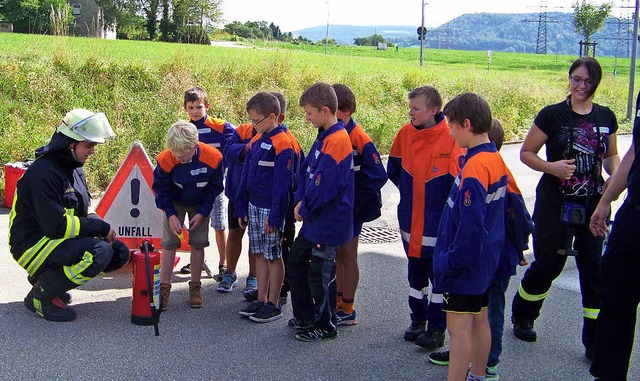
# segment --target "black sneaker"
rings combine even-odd
[[[310,328],[313,324],[311,321],[302,321],[295,318],[291,318],[288,322],[288,326],[291,328],[298,330],[306,330]]]
[[[415,340],[415,344],[424,348],[428,350],[434,350],[443,346],[445,339],[445,332],[438,330],[427,329],[426,332],[421,335]]]
[[[262,306],[256,313],[248,318],[252,321],[262,323],[270,322],[281,318],[282,316],[281,309],[277,307],[271,302],[268,302]]]
[[[418,337],[419,336],[425,332],[426,325],[426,321],[412,321],[411,324],[404,333],[404,340],[411,341],[415,341]]]
[[[75,320],[76,316],[76,311],[69,307],[65,308],[60,308],[51,303],[51,301],[45,301],[37,291],[33,292],[38,285],[37,283],[24,299],[24,304],[26,308],[47,320],[59,322],[63,322]]]
[[[337,329],[331,330],[327,330],[322,328],[312,327],[297,334],[296,334],[295,338],[300,341],[309,342],[321,341],[335,339],[337,336]]]
[[[433,352],[428,355],[429,361],[437,365],[448,366],[449,364],[450,350],[445,350],[447,351]]]
[[[537,334],[533,328],[533,320],[513,320],[513,330],[514,334],[518,339],[529,342],[535,342],[537,339]]]
[[[180,271],[181,274],[190,274],[191,272],[190,267],[190,263],[181,268]]]
[[[239,314],[246,317],[250,317],[256,313],[261,309],[264,304],[265,303],[256,300],[256,301],[251,302],[248,306],[240,311]]]

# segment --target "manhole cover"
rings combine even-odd
[[[383,227],[367,226],[363,226],[362,230],[359,237],[359,241],[362,243],[377,244],[394,242],[399,240],[399,234],[398,230],[391,228]]]

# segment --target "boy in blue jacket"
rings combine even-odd
[[[513,177],[493,143],[489,141],[488,135],[492,122],[491,111],[486,101],[476,94],[466,93],[457,96],[446,105],[443,111],[451,128],[452,134],[459,146],[467,149],[466,161],[452,189],[440,223],[434,257],[435,286],[444,291],[444,310],[447,315],[447,327],[450,337],[451,350],[448,376],[449,380],[484,380],[491,343],[491,333],[488,320],[487,308],[489,303],[488,289],[500,265],[508,260],[502,256],[504,249],[508,243],[508,222],[510,198],[518,197],[519,193]],[[518,250],[508,250],[514,258],[519,258]],[[467,374],[470,362],[472,368]]]
[[[226,141],[223,155],[227,165],[227,169],[224,192],[229,201],[228,204],[228,224],[229,230],[225,248],[226,266],[222,281],[218,284],[217,291],[225,293],[231,293],[237,282],[236,268],[242,251],[242,242],[245,231],[245,228],[239,225],[237,216],[235,218],[235,199],[241,179],[242,170],[249,144],[257,132],[252,123],[250,122],[239,125],[235,130],[233,135]],[[254,293],[257,289],[257,279],[255,273],[255,262],[250,256],[249,265],[249,273],[246,280],[245,296],[248,293]]]
[[[359,237],[364,222],[370,222],[380,217],[382,204],[381,195],[381,189],[387,181],[387,175],[376,146],[361,126],[353,120],[352,115],[356,110],[356,97],[349,87],[343,84],[332,85],[338,99],[337,118],[343,122],[350,139],[353,150],[355,187],[354,198],[354,226],[353,237],[345,244],[340,246],[336,260],[337,306],[337,325],[357,325],[357,316],[354,304],[356,291],[359,281],[359,270],[357,256]]]
[[[258,284],[258,298],[239,313],[257,322],[268,322],[281,318],[281,310],[279,301],[280,291],[284,277],[284,263],[282,257],[282,236],[294,175],[294,149],[291,141],[279,123],[280,109],[278,99],[271,94],[263,92],[253,96],[246,104],[247,113],[258,133],[252,140],[247,151],[240,184],[235,202],[235,214],[241,226],[249,226],[249,253],[256,256],[256,268]]]
[[[507,236],[496,274],[488,290],[489,298],[488,317],[491,333],[491,344],[484,381],[499,380],[498,365],[502,349],[502,343],[504,323],[505,294],[511,277],[516,274],[516,265],[524,266],[528,264],[523,255],[524,251],[528,249],[528,240],[533,228],[533,223],[524,203],[522,196],[518,189],[514,188],[509,190],[507,202],[508,213],[506,221]],[[496,149],[500,151],[504,138],[504,131],[499,121],[494,117],[491,129],[488,134],[489,140],[496,145]],[[450,358],[450,350],[429,353],[429,360],[438,365],[448,365]]]
[[[208,223],[214,200],[223,190],[223,176],[222,155],[217,149],[198,141],[198,131],[194,125],[180,119],[169,128],[166,138],[166,149],[159,154],[152,187],[155,194],[156,206],[164,212],[160,282],[160,296],[161,310],[167,310],[170,295],[172,270],[176,251],[180,246],[182,227],[186,214],[189,219],[189,244],[191,248],[191,280],[189,284],[189,303],[192,308],[199,308],[203,306],[203,299],[201,293],[201,274],[204,261],[204,248],[209,245],[208,234]]]
[[[217,149],[222,154],[224,160],[225,144],[234,133],[235,127],[230,123],[222,119],[211,117],[207,113],[210,106],[207,93],[202,87],[192,87],[185,91],[183,106],[189,116],[191,123],[195,125],[198,131],[200,141]],[[223,282],[226,268],[225,262],[226,258],[226,222],[227,217],[224,193],[220,193],[215,199],[210,217],[211,226],[215,232],[216,245],[218,250],[219,256],[218,274],[214,275],[214,279],[219,282]],[[238,281],[231,276],[228,276],[224,283],[232,288]],[[182,273],[190,273],[190,265],[186,265],[181,270]],[[223,173],[227,166],[226,158],[223,162]]]
[[[351,142],[342,122],[337,119],[336,114],[338,103],[337,97],[332,87],[325,83],[316,83],[302,93],[299,104],[304,109],[307,119],[318,131],[318,135],[299,171],[299,182],[294,197],[295,202],[294,215],[297,221],[303,221],[302,227],[291,249],[288,268],[294,318],[289,321],[289,326],[300,330],[295,338],[302,341],[316,341],[332,339],[337,336],[336,304],[335,261],[338,246],[347,243],[353,236],[354,173]]]

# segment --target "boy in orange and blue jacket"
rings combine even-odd
[[[261,322],[272,321],[281,318],[281,309],[279,301],[280,291],[284,277],[284,263],[282,257],[282,235],[294,180],[295,154],[292,142],[279,123],[280,109],[278,98],[269,93],[262,92],[255,95],[247,102],[247,113],[258,133],[250,142],[242,172],[241,181],[235,201],[235,214],[241,226],[248,226],[249,233],[250,255],[256,256],[256,269],[259,288],[258,298],[239,313],[244,316],[248,316],[252,321]]]
[[[207,93],[202,87],[193,87],[185,91],[183,106],[189,116],[191,123],[195,125],[198,131],[200,141],[219,150],[223,157],[223,172],[226,168],[227,164],[224,158],[225,144],[234,133],[234,126],[230,123],[222,119],[211,117],[207,113],[210,106]],[[226,268],[225,264],[226,254],[226,231],[227,217],[224,193],[220,193],[215,199],[210,217],[211,226],[215,232],[215,237],[219,255],[219,260],[218,273],[214,277],[215,281],[222,282]],[[186,273],[190,272],[189,264],[181,269],[181,272]]]
[[[336,114],[338,102],[335,92],[331,86],[325,83],[316,83],[302,93],[299,104],[304,108],[307,120],[318,129],[318,135],[299,171],[297,191],[294,196],[295,202],[294,215],[297,221],[303,221],[303,225],[291,249],[288,267],[294,318],[289,321],[289,326],[300,330],[295,339],[303,341],[315,341],[331,339],[337,337],[336,303],[335,260],[338,247],[353,238],[354,173],[351,142],[342,122],[337,119]]]
[[[175,254],[181,243],[180,237],[186,214],[189,219],[189,244],[191,248],[191,282],[189,282],[189,303],[192,308],[201,308],[203,304],[200,279],[204,261],[204,248],[209,245],[208,234],[208,223],[214,200],[223,190],[223,176],[222,155],[217,149],[198,141],[198,131],[192,123],[181,120],[172,125],[167,133],[166,142],[167,148],[158,155],[152,188],[155,194],[156,207],[164,211],[163,236],[162,242],[163,252],[161,259],[160,281],[161,309],[167,310],[171,286],[171,278]]]
[[[395,138],[390,151],[387,169],[389,179],[399,188],[400,200],[398,207],[398,217],[401,236],[405,251],[408,257],[409,301],[411,324],[404,333],[404,338],[428,349],[433,350],[444,345],[444,333],[446,329],[445,315],[442,311],[442,292],[434,286],[430,300],[425,293],[430,280],[433,287],[433,257],[439,223],[449,192],[460,169],[459,159],[465,152],[457,144],[450,133],[450,129],[441,110],[442,106],[442,99],[438,91],[430,86],[424,86],[415,89],[409,93],[409,114],[412,120],[403,126]],[[428,329],[424,330],[428,319]]]
[[[353,149],[354,171],[354,228],[352,240],[340,246],[336,260],[337,306],[337,325],[357,325],[357,315],[354,305],[356,292],[359,281],[359,269],[357,255],[359,238],[364,222],[370,222],[380,217],[382,204],[381,189],[387,181],[387,175],[376,146],[360,124],[356,123],[352,117],[356,110],[356,97],[349,87],[343,84],[333,84],[338,100],[337,118],[345,123],[345,128],[349,135]]]

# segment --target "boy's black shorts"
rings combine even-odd
[[[487,308],[489,303],[489,296],[488,291],[483,294],[478,295],[460,294],[453,294],[444,292],[443,297],[444,301],[443,306],[443,311],[448,312],[456,313],[479,314],[482,308]]]

